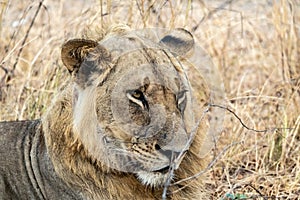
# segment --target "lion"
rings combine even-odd
[[[201,110],[209,100],[209,91],[204,80],[193,71],[187,57],[192,54],[195,42],[191,33],[184,29],[176,29],[167,33],[160,38],[153,33],[145,34],[140,31],[132,31],[128,26],[118,25],[109,29],[101,41],[85,39],[72,39],[62,45],[61,55],[62,61],[71,75],[70,83],[57,97],[42,119],[30,121],[6,122],[0,123],[1,158],[0,163],[1,173],[0,189],[1,199],[161,199],[163,196],[168,199],[203,199],[208,197],[202,179],[194,177],[191,181],[177,182],[194,175],[204,169],[207,163],[206,159],[198,156],[207,130],[207,123],[200,120]]]

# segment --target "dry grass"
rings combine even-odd
[[[129,24],[133,28],[156,27],[172,28],[183,27],[191,30],[199,42],[208,52],[221,73],[226,91],[227,101],[226,106],[235,112],[246,125],[257,130],[268,130],[263,133],[247,130],[234,115],[227,111],[222,134],[215,148],[211,153],[211,157],[217,155],[227,146],[235,142],[239,143],[228,150],[207,173],[207,186],[212,192],[212,199],[300,199],[300,49],[300,2],[295,0],[259,1],[255,3],[251,1],[190,1],[141,0],[131,1],[79,0],[70,2],[63,0],[42,1],[32,0],[17,1],[1,0],[0,5],[0,120],[15,120],[39,118],[50,103],[56,92],[64,85],[68,75],[60,59],[60,45],[67,39],[77,37],[86,37],[101,38],[102,28],[107,24],[114,22],[121,22]]]

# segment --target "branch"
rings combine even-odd
[[[20,58],[20,56],[23,50],[23,48],[26,42],[30,32],[33,26],[37,16],[43,4],[43,1],[45,0],[41,0],[39,3],[38,7],[30,24],[27,30],[24,38],[21,44],[21,46],[17,55],[16,61],[15,62],[11,71],[12,73],[10,74],[8,74],[8,76],[6,80],[9,81],[10,81],[13,75],[13,73],[18,63]]]
[[[213,159],[205,169],[201,171],[194,175],[184,179],[182,179],[172,184],[171,186],[179,184],[183,183],[182,182],[194,180],[198,178],[200,176],[205,173],[214,166],[217,161],[221,159],[221,158],[228,150],[234,146],[238,145],[244,142],[235,142],[225,147],[218,155],[218,156]],[[171,193],[173,194],[178,192],[187,187],[191,182],[178,189]]]
[[[209,106],[208,108],[204,110],[200,118],[197,122],[195,126],[191,132],[190,135],[189,139],[186,144],[184,148],[182,149],[180,153],[175,160],[171,162],[168,174],[168,177],[164,186],[162,197],[162,200],[166,200],[167,198],[167,191],[169,186],[171,186],[171,180],[173,176],[174,172],[175,169],[178,164],[180,164],[181,161],[190,147],[192,143],[197,132],[197,130],[201,122],[209,110]],[[173,183],[172,185],[174,185]]]
[[[229,112],[234,115],[235,119],[236,117],[242,125],[242,126],[248,130],[256,132],[265,132],[279,130],[291,130],[295,128],[277,128],[267,129],[261,130],[257,130],[253,128],[248,127],[236,113],[232,110],[227,107],[219,105],[213,104],[209,104],[209,106],[214,107],[216,107],[227,110]]]

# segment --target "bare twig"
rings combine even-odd
[[[164,185],[163,193],[162,196],[162,200],[166,200],[167,198],[167,193],[168,189],[171,184],[171,180],[174,174],[175,166],[175,162],[173,162],[170,167],[169,170],[167,179]]]
[[[34,23],[39,12],[43,4],[43,1],[45,0],[41,0],[39,3],[38,7],[30,24],[27,30],[24,38],[21,44],[21,46],[17,55],[16,61],[15,62],[13,66],[10,74],[8,74],[6,81],[10,81],[13,75],[13,73],[19,61],[21,53],[22,53],[23,49],[24,46],[26,42],[32,27],[33,27]]]
[[[264,197],[264,196],[262,193],[251,184],[247,184],[246,187],[249,186],[250,187],[257,192],[260,196],[260,197]],[[264,199],[265,199],[266,198],[264,198]]]
[[[4,66],[0,65],[0,69],[2,69],[5,73],[6,75],[8,72],[8,68],[7,70]]]
[[[168,187],[171,185],[171,178],[173,177],[174,171],[176,167],[180,162],[184,156],[186,152],[190,147],[192,143],[197,132],[197,130],[200,124],[209,110],[209,108],[208,108],[203,111],[201,116],[197,123],[193,129],[190,134],[189,140],[187,142],[185,146],[181,151],[180,153],[175,160],[171,163],[169,171],[169,175],[166,182],[164,186],[163,194],[162,195],[162,199],[165,200],[166,200],[167,196]]]
[[[213,14],[220,10],[225,9],[223,8],[229,4],[230,4],[235,0],[228,0],[226,1],[219,6],[219,7],[212,10],[208,12],[208,14],[202,18],[198,24],[191,29],[194,31],[196,31],[203,21],[210,18]]]
[[[191,133],[190,137],[185,147],[180,153],[178,157],[171,163],[169,172],[169,176],[164,186],[162,197],[163,200],[166,200],[168,193],[168,187],[180,184],[183,182],[190,181],[196,179],[200,176],[205,173],[215,165],[217,161],[221,159],[221,158],[228,150],[234,146],[241,144],[244,141],[235,142],[225,147],[209,164],[205,169],[190,177],[183,179],[171,184],[171,177],[172,179],[174,173],[175,167],[185,154],[186,152],[190,147],[192,143],[197,132],[197,128],[198,128],[205,115],[209,110],[210,107],[215,107],[227,110],[229,112],[234,115],[234,117],[238,119],[242,126],[248,130],[256,132],[265,132],[273,130],[277,130],[281,128],[279,128],[260,130],[252,129],[254,128],[249,128],[235,112],[227,107],[219,105],[213,104],[209,104],[207,109],[203,112],[195,127],[191,132]],[[187,187],[190,183],[189,183],[182,187],[176,190],[171,193],[172,194],[176,193]],[[256,192],[262,196],[264,196],[258,191]],[[286,128],[289,129],[293,129],[291,128]]]
[[[146,27],[146,22],[145,18],[143,5],[140,5],[138,1],[139,0],[136,0],[136,4],[140,14],[141,18],[142,18],[144,27]],[[143,2],[140,3],[143,4]]]
[[[3,2],[0,2],[1,7],[0,10],[0,35],[2,32],[2,21],[3,13],[4,13],[6,9],[8,4],[8,0],[4,0]]]
[[[174,157],[174,153],[172,151],[172,157],[171,161],[172,161],[170,166],[167,179],[164,185],[164,188],[162,196],[162,200],[166,200],[167,198],[167,190],[171,183],[171,180],[174,174],[175,167],[174,163],[175,165],[175,161],[173,161]],[[175,127],[174,119],[172,121],[173,122],[172,127],[173,132]],[[174,114],[173,117],[174,118]]]
[[[236,113],[232,110],[227,107],[219,105],[214,104],[210,104],[211,107],[216,107],[227,110],[229,112],[234,115],[235,119],[236,117],[242,125],[242,126],[248,130],[256,132],[265,132],[279,130],[291,130],[294,128],[275,128],[269,129],[259,130],[248,127]]]
[[[179,184],[186,181],[190,181],[196,179],[200,176],[205,173],[214,166],[217,161],[220,160],[220,159],[228,150],[234,146],[238,145],[244,142],[242,142],[242,141],[240,142],[235,142],[225,147],[218,155],[218,156],[213,159],[205,169],[190,177],[183,179],[180,180],[172,184],[171,186]],[[190,183],[178,189],[171,193],[176,193],[180,191],[189,185]]]

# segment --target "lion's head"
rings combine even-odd
[[[71,85],[44,118],[44,126],[47,132],[51,132],[48,137],[48,142],[51,147],[49,151],[67,158],[67,164],[56,164],[56,170],[77,165],[76,171],[80,171],[79,164],[84,157],[93,166],[99,171],[107,173],[111,171],[116,172],[131,174],[143,184],[157,188],[162,187],[170,176],[170,171],[175,169],[174,179],[190,175],[201,169],[199,161],[192,161],[191,155],[196,156],[201,144],[201,135],[203,130],[197,130],[197,122],[201,108],[208,100],[208,93],[205,84],[199,80],[198,86],[203,88],[193,97],[193,89],[186,73],[188,62],[183,58],[193,50],[194,41],[193,37],[187,30],[177,29],[156,41],[155,34],[146,35],[142,32],[134,32],[123,26],[118,26],[110,29],[109,33],[102,40],[98,42],[92,40],[76,39],[68,41],[62,46],[62,61],[72,75],[74,84]],[[60,129],[64,134],[59,135],[58,131],[53,129]],[[193,162],[199,163],[192,167]],[[190,146],[193,139],[195,144]],[[67,152],[68,156],[60,152]],[[83,173],[88,173],[86,168]],[[181,174],[175,174],[178,170]],[[181,167],[190,169],[180,169]]]

